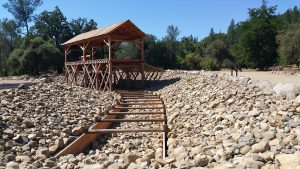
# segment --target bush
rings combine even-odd
[[[205,57],[201,63],[201,67],[206,70],[213,70],[211,71],[219,70],[219,69],[214,62],[212,58],[208,57]]]
[[[24,41],[23,45],[19,48],[14,49],[11,53],[8,59],[7,64],[9,70],[9,74],[12,75],[20,74],[24,73],[33,74],[39,74],[40,71],[44,71],[49,69],[50,68],[56,68],[59,63],[59,58],[61,55],[59,51],[55,46],[52,41],[46,41],[44,40],[40,37],[36,37],[27,41],[29,40],[24,40]]]
[[[186,69],[197,70],[201,69],[201,64],[200,66],[201,60],[201,58],[199,54],[195,53],[189,53],[191,54],[187,54],[184,59],[183,58],[180,62],[183,66]]]

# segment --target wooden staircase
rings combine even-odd
[[[118,91],[121,97],[120,96],[117,102],[117,105],[113,107],[113,109],[108,112],[107,115],[85,131],[85,133],[83,134],[73,142],[66,147],[55,155],[56,158],[69,154],[73,154],[76,155],[82,152],[102,134],[113,133],[128,133],[151,132],[158,132],[162,133],[163,143],[163,158],[167,157],[167,149],[168,151],[167,143],[168,137],[167,139],[168,132],[167,119],[165,106],[163,101],[160,96],[146,91]],[[145,128],[111,128],[113,123],[146,123],[144,122],[154,123],[158,123],[158,127],[154,128],[149,127]],[[155,118],[151,117],[155,115]],[[133,117],[137,116],[138,118]]]

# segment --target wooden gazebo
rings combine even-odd
[[[65,46],[65,81],[69,84],[79,85],[85,87],[87,87],[99,90],[106,90],[111,91],[114,87],[123,86],[132,87],[134,83],[135,87],[143,87],[145,80],[155,80],[159,79],[163,71],[164,70],[145,64],[144,61],[144,41],[145,33],[143,32],[129,20],[127,20],[122,22],[80,34],[62,44]],[[140,55],[139,58],[129,59],[119,59],[115,58],[114,53],[115,47],[122,42],[126,42],[134,44],[138,46],[140,51]],[[97,50],[108,51],[108,56],[105,58],[96,58],[95,56]],[[74,53],[77,54],[81,53],[81,56],[77,56],[70,58],[69,56]]]

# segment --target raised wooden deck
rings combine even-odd
[[[110,63],[108,59],[95,59],[97,60],[78,61],[65,63],[65,81],[69,84],[81,86],[91,88],[98,90],[111,90],[111,86],[113,88],[123,87],[128,88],[132,87],[141,88],[144,86],[145,81],[154,80],[158,80],[161,76],[164,70],[146,64],[142,61],[133,59],[128,60],[112,59]],[[109,79],[111,79],[111,85]]]

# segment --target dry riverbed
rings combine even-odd
[[[73,129],[93,123],[94,118],[103,116],[104,110],[114,103],[115,94],[111,93],[96,92],[92,90],[68,86],[54,82],[50,83],[42,83],[31,86],[27,89],[12,89],[6,92],[0,91],[1,102],[0,107],[1,114],[0,125],[1,129],[0,146],[0,165],[15,168],[19,167],[40,168],[111,168],[228,168],[297,168],[300,164],[300,100],[297,96],[296,87],[289,91],[294,94],[284,93],[275,93],[279,90],[289,92],[284,86],[277,86],[276,90],[268,82],[252,80],[248,78],[232,78],[221,73],[198,71],[166,71],[163,77],[163,81],[152,84],[148,89],[162,95],[167,108],[168,123],[170,128],[169,139],[169,157],[163,160],[161,156],[162,150],[161,134],[122,134],[101,137],[94,143],[92,148],[77,156],[69,155],[56,159],[50,158],[51,150],[60,148],[79,134]],[[144,123],[142,127],[154,127],[155,124]],[[123,123],[121,127],[131,127],[135,124]]]

